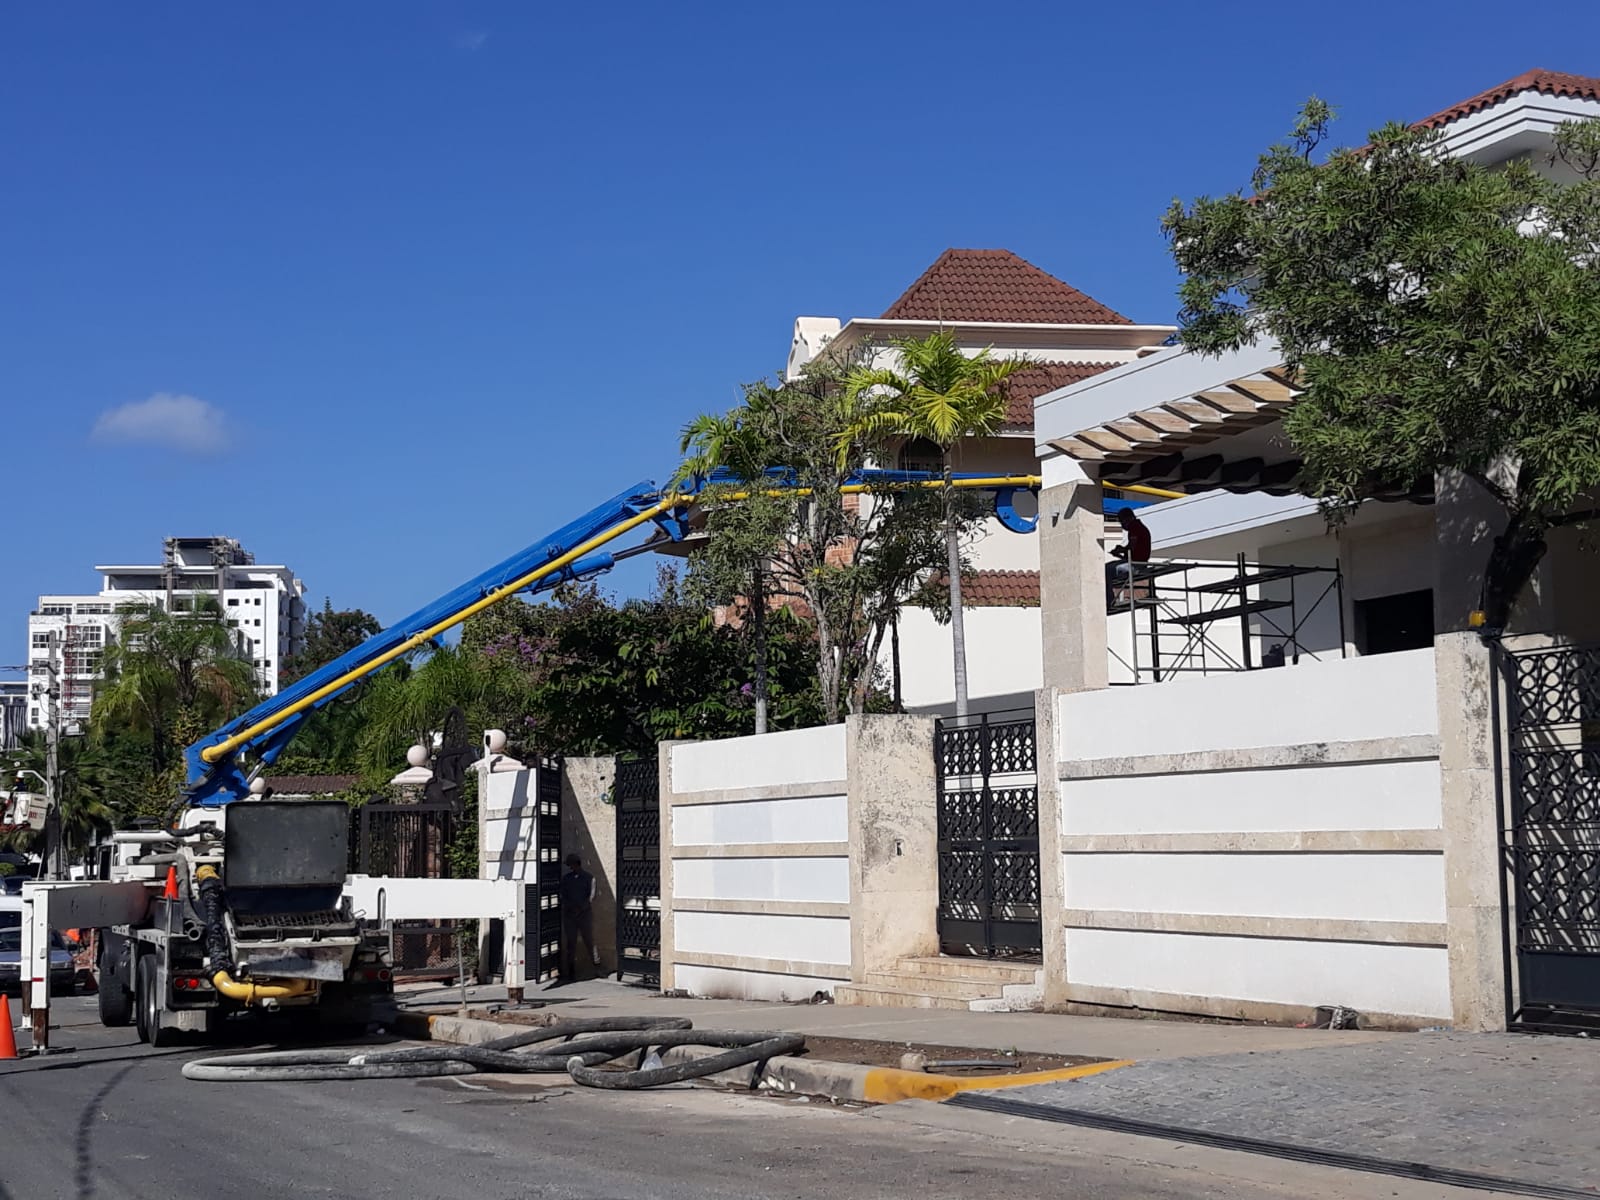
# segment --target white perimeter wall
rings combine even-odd
[[[791,1001],[806,999],[850,978],[848,814],[844,725],[669,747],[663,781],[663,854],[670,891],[663,904],[670,927],[670,946],[664,937],[663,958],[671,964],[672,986],[703,996]]]
[[[1433,653],[1427,650],[1061,696],[1057,716],[1066,977],[1070,999],[1226,1015],[1265,1016],[1336,1003],[1374,1014],[1426,1020],[1450,1017]]]

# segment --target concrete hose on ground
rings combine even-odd
[[[257,1053],[195,1060],[184,1065],[183,1076],[193,1080],[220,1082],[259,1081],[308,1081],[447,1076],[479,1073],[568,1073],[581,1085],[616,1089],[637,1089],[691,1080],[803,1048],[804,1035],[723,1031],[693,1031],[692,1022],[683,1018],[588,1018],[528,1029],[476,1046],[444,1045],[364,1052],[347,1048]],[[725,1053],[674,1066],[624,1072],[598,1069],[623,1055],[639,1050],[641,1062],[650,1050],[683,1045],[727,1048]],[[567,1038],[553,1053],[519,1053],[523,1048]]]

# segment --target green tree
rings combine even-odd
[[[736,629],[717,625],[703,608],[684,599],[669,571],[664,571],[652,597],[613,604],[591,585],[568,585],[543,604],[507,603],[469,620],[462,647],[500,666],[513,678],[493,719],[526,751],[553,754],[653,753],[661,739],[730,737],[751,732],[754,696],[750,658]],[[769,721],[771,728],[788,729],[817,724],[821,718],[815,683],[816,644],[807,625],[782,609],[770,614],[768,633]]]
[[[1284,430],[1305,464],[1300,483],[1336,522],[1379,489],[1465,477],[1500,505],[1504,518],[1489,550],[1479,608],[1488,633],[1501,631],[1544,554],[1550,529],[1593,519],[1594,509],[1576,510],[1600,479],[1600,125],[1572,122],[1556,131],[1556,171],[1545,177],[1526,159],[1491,168],[1447,155],[1438,132],[1391,124],[1373,133],[1366,147],[1323,154],[1333,111],[1316,99],[1304,108],[1288,140],[1261,155],[1248,193],[1173,203],[1163,222],[1182,274],[1182,341],[1199,352],[1218,353],[1271,337],[1304,391],[1284,417]]]
[[[838,442],[841,460],[861,441],[880,444],[892,437],[924,440],[940,448],[944,484],[940,490],[952,636],[956,716],[967,715],[968,689],[961,583],[962,508],[951,480],[958,445],[966,438],[990,436],[999,430],[1005,417],[1004,381],[1024,363],[1019,359],[995,359],[987,349],[969,357],[960,350],[952,335],[941,331],[922,338],[899,338],[890,342],[899,357],[899,367],[858,366],[849,372],[844,390],[848,423]]]
[[[851,473],[868,463],[867,445],[852,439],[843,367],[823,361],[798,380],[747,385],[743,403],[723,417],[704,417],[686,430],[687,474],[722,465],[737,482],[709,491],[702,500],[708,541],[691,556],[688,590],[697,601],[747,606],[753,589],[806,619],[816,634],[819,697],[828,722],[838,721],[843,711],[866,711],[879,670],[879,651],[899,607],[942,560],[937,500],[925,494],[884,489],[867,496],[846,491]],[[795,486],[768,493],[758,485],[763,468],[781,469]],[[759,590],[751,585],[755,572],[762,574]]]
[[[747,408],[720,415],[702,414],[685,428],[679,448],[684,457],[678,473],[678,481],[707,476],[719,469],[729,472],[737,482],[724,492],[743,492],[743,500],[719,502],[714,490],[705,497],[706,510],[715,507],[716,546],[711,555],[702,557],[695,582],[712,602],[729,602],[743,590],[740,607],[749,627],[754,669],[754,733],[768,733],[769,686],[767,657],[768,563],[786,536],[790,506],[752,485],[761,478],[772,452],[758,414]]]
[[[229,627],[216,601],[208,596],[170,612],[152,604],[124,615],[116,639],[105,651],[103,680],[97,688],[90,725],[97,731],[122,724],[148,736],[153,772],[170,769],[182,748],[254,702],[259,693],[257,674],[235,631]]]
[[[345,654],[382,630],[382,626],[376,617],[362,609],[333,610],[330,599],[325,598],[323,609],[307,618],[301,650],[286,662],[282,679],[286,685]]]
[[[362,770],[360,743],[366,724],[366,707],[374,681],[370,677],[362,679],[304,718],[293,744],[292,753],[279,760],[278,773],[339,774]],[[359,646],[382,629],[377,617],[361,609],[334,610],[326,598],[322,609],[308,619],[301,651],[286,663],[284,682],[286,686]]]

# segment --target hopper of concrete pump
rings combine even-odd
[[[225,830],[223,877],[230,907],[236,913],[309,913],[338,909],[348,866],[349,808],[341,801],[249,801],[229,805]]]

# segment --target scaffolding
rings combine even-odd
[[[1342,577],[1338,567],[1250,562],[1242,553],[1232,561],[1158,560],[1121,567],[1107,609],[1108,616],[1129,613],[1131,632],[1127,659],[1114,648],[1111,656],[1127,670],[1132,679],[1112,682],[1134,684],[1161,681],[1185,674],[1208,674],[1270,668],[1347,655]],[[1304,637],[1308,624],[1321,615],[1331,600],[1337,616],[1337,645],[1308,645]],[[1302,596],[1301,581],[1310,584],[1310,596]]]

